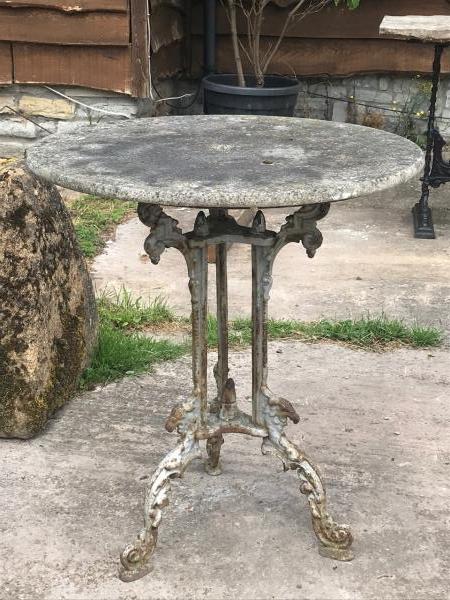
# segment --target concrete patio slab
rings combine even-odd
[[[196,461],[180,481],[175,481],[171,506],[165,512],[152,574],[132,584],[122,583],[115,574],[121,546],[133,540],[142,523],[143,490],[149,474],[177,439],[163,431],[163,421],[181,393],[185,392],[190,375],[190,358],[162,365],[154,374],[127,380],[79,396],[61,411],[42,435],[30,441],[3,440],[0,482],[2,557],[0,564],[0,599],[5,600],[83,600],[218,599],[443,600],[450,598],[450,516],[449,355],[445,350],[424,351],[402,350],[380,354],[352,350],[339,345],[290,343],[270,344],[271,373],[269,383],[274,391],[292,400],[302,419],[300,426],[289,426],[289,433],[321,467],[328,488],[332,514],[353,527],[356,557],[352,563],[337,563],[318,556],[305,498],[299,494],[295,474],[283,472],[275,459],[259,455],[259,441],[229,435],[222,451],[224,471],[222,477],[210,478]],[[236,379],[240,407],[248,411],[251,382],[249,351],[231,354],[231,373]]]
[[[272,342],[269,349],[271,369],[269,383],[274,392],[292,400],[303,421],[288,432],[321,468],[328,490],[332,515],[353,527],[356,558],[352,563],[335,563],[318,555],[305,498],[300,495],[294,473],[283,473],[274,458],[260,456],[258,441],[229,435],[222,450],[224,473],[219,479],[207,476],[200,463],[194,463],[181,481],[174,481],[172,503],[164,515],[153,571],[147,578],[127,585],[117,578],[118,555],[124,544],[132,541],[141,526],[145,483],[160,459],[177,441],[162,426],[173,404],[189,389],[190,358],[162,365],[152,374],[115,383],[77,397],[55,417],[42,435],[29,441],[4,440],[1,445],[3,467],[0,476],[0,530],[2,538],[0,569],[0,600],[48,600],[259,599],[332,600],[448,600],[450,596],[450,437],[449,433],[450,359],[449,350],[401,350],[380,354],[352,350],[339,345]],[[437,241],[413,239],[410,209],[420,195],[417,183],[404,185],[388,193],[333,206],[328,218],[319,224],[326,240],[313,261],[307,259],[302,249],[292,244],[281,253],[275,268],[270,315],[304,320],[384,312],[390,316],[439,325],[450,332],[450,186],[432,192]],[[189,314],[189,298],[185,265],[179,253],[169,250],[155,268],[141,250],[147,229],[135,219],[119,227],[116,238],[94,264],[97,288],[124,285],[138,296],[164,295],[179,314]],[[232,315],[250,314],[249,249],[234,246],[230,253],[230,302]],[[240,407],[250,412],[251,375],[249,350],[231,354],[231,375],[236,379]],[[195,215],[191,210],[169,210],[185,226],[191,225]],[[278,227],[284,220],[284,211],[268,211],[268,227]]]
[[[288,245],[278,256],[274,270],[274,283],[271,294],[270,314],[274,317],[313,320],[323,316],[340,318],[384,311],[389,315],[423,323],[439,324],[450,331],[450,185],[433,192],[432,201],[437,240],[418,240],[413,237],[411,208],[420,196],[419,184],[414,182],[380,194],[333,205],[329,216],[318,224],[324,235],[324,243],[313,260],[307,258],[303,249],[294,244]],[[125,286],[136,295],[148,296],[163,295],[178,314],[188,314],[190,309],[186,269],[183,258],[177,250],[168,249],[157,266],[152,265],[143,251],[143,242],[149,229],[135,219],[118,228],[116,238],[94,262],[93,274],[97,289]],[[229,286],[231,315],[238,316],[251,313],[250,247],[234,245],[229,253]],[[167,212],[178,219],[185,229],[192,226],[197,211],[170,208]],[[267,210],[268,228],[276,229],[283,223],[286,213],[282,210]],[[214,266],[210,269],[211,311],[214,307]]]

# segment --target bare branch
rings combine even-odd
[[[234,56],[237,72],[238,83],[240,87],[245,87],[245,80],[243,72],[242,63],[240,52],[239,44],[239,40],[237,28],[236,7],[235,0],[228,0],[228,4],[230,21],[230,25],[232,37],[232,41]]]
[[[333,3],[333,0],[297,0],[288,11],[280,31],[274,42],[269,42],[266,48],[262,48],[262,35],[265,13],[265,9],[271,0],[221,0],[225,8],[230,25],[234,56],[239,85],[245,87],[245,79],[242,64],[241,53],[249,61],[256,78],[257,85],[264,86],[264,78],[267,71],[292,25],[299,22],[309,15],[316,13]],[[237,10],[245,17],[247,29],[245,43],[239,38],[237,26]]]
[[[330,0],[299,0],[288,13],[281,32],[278,37],[271,51],[265,60],[262,69],[264,74],[266,73],[268,68],[279,48],[292,24],[301,21],[307,16],[321,10],[325,7],[330,4]]]

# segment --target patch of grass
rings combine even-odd
[[[157,363],[178,358],[187,352],[187,345],[174,343],[167,340],[156,340],[135,332],[126,332],[122,329],[116,327],[105,321],[100,322],[98,345],[91,364],[85,371],[80,382],[81,389],[91,388],[96,385],[105,384],[124,377],[149,371]]]
[[[395,343],[414,347],[435,346],[440,344],[443,335],[436,329],[432,328],[405,325],[401,320],[391,320],[382,316],[377,318],[339,321],[334,322],[325,320],[309,324],[305,329],[305,334],[314,339],[327,339],[350,343],[362,347],[380,347]]]
[[[417,325],[409,326],[400,320],[389,319],[383,315],[379,317],[341,320],[334,321],[325,319],[314,322],[306,322],[291,320],[268,320],[268,336],[270,340],[281,339],[299,339],[305,341],[331,340],[367,349],[382,349],[394,345],[403,345],[417,348],[424,347],[434,347],[442,344],[443,334],[439,329],[432,327],[426,327]],[[230,325],[230,345],[247,345],[251,343],[251,320],[247,318],[241,318],[233,321]],[[208,341],[211,346],[217,346],[217,335],[214,330],[215,324],[215,317],[210,317],[208,324]]]
[[[76,198],[67,200],[66,205],[72,218],[77,238],[83,253],[87,258],[93,258],[104,246],[106,237],[110,233],[114,226],[119,224],[128,216],[134,213],[137,207],[135,203],[109,199],[104,199],[93,196],[86,195]]]
[[[98,300],[100,323],[98,346],[92,362],[82,377],[81,388],[89,388],[125,377],[149,371],[157,363],[178,358],[190,352],[190,342],[179,343],[148,337],[139,333],[144,329],[162,329],[170,323],[172,331],[185,332],[189,319],[176,317],[161,298],[146,302],[140,298],[134,299],[125,288],[117,291],[105,292]],[[368,350],[384,350],[401,345],[417,348],[439,346],[443,339],[443,333],[434,327],[409,326],[399,320],[392,320],[383,315],[378,317],[342,320],[322,320],[314,322],[306,322],[291,320],[268,320],[268,339],[296,339],[309,342],[329,340]],[[240,318],[230,322],[229,335],[230,345],[234,347],[244,347],[251,344],[252,327],[250,318]],[[208,345],[212,348],[217,347],[218,341],[216,316],[210,315],[207,322]]]
[[[176,319],[175,315],[162,298],[158,297],[151,301],[145,302],[142,297],[134,298],[131,293],[122,287],[119,291],[113,290],[105,290],[98,299],[97,303],[100,318],[102,322],[110,324],[120,329],[127,330],[139,330],[150,325],[159,325],[165,323],[173,323]]]
[[[232,346],[243,346],[251,344],[252,338],[252,332],[251,319],[247,318],[240,318],[229,322],[228,334],[229,344]],[[209,347],[214,348],[218,346],[217,319],[215,315],[208,315],[207,328],[207,341]]]
[[[146,327],[170,323],[176,320],[173,312],[167,306],[164,300],[160,298],[145,302],[142,298],[134,298],[124,287],[119,290],[105,290],[97,300],[99,316],[99,335],[96,349],[91,363],[82,376],[80,384],[81,389],[91,388],[96,385],[105,384],[124,377],[149,371],[157,363],[178,358],[187,353],[190,349],[186,343],[177,343],[166,340],[155,339],[138,332]]]

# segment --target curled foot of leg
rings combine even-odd
[[[313,528],[319,543],[319,553],[325,557],[342,561],[349,561],[353,559],[354,555],[351,549],[353,538],[348,526],[336,523],[328,512],[325,488],[318,470],[305,456],[296,445],[289,441],[283,434],[274,440],[264,439],[262,450],[263,454],[274,453],[282,460],[285,470],[296,470],[300,481],[300,492],[307,497],[311,515]]]
[[[354,555],[351,549],[353,538],[348,526],[336,523],[330,515],[327,509],[326,493],[320,476],[316,468],[305,458],[293,466],[297,471],[300,481],[300,491],[307,497],[311,513],[313,528],[319,542],[319,553],[323,556],[337,560],[344,561],[349,561],[353,559]]]
[[[120,556],[121,566],[119,570],[119,577],[122,581],[127,582],[134,581],[143,577],[151,571],[150,559],[156,547],[157,537],[157,529],[152,527],[149,531],[143,530],[139,533],[135,542],[126,546]]]
[[[199,446],[193,432],[188,432],[176,448],[164,457],[153,474],[146,492],[144,515],[144,528],[138,535],[134,543],[127,545],[120,556],[121,567],[119,573],[120,580],[127,582],[133,581],[146,575],[151,569],[149,562],[156,547],[158,528],[161,522],[163,509],[168,506],[172,479],[181,477],[188,464],[193,460],[201,457]]]

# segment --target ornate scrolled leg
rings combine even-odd
[[[264,439],[262,449],[263,454],[273,452],[281,459],[286,470],[291,469],[296,470],[301,482],[300,491],[307,496],[310,508],[314,530],[319,542],[319,551],[322,555],[341,560],[351,560],[353,555],[350,549],[352,537],[348,527],[334,522],[327,510],[325,489],[318,471],[299,449],[282,433],[289,417],[295,423],[299,423],[299,417],[291,403],[284,399],[271,397],[267,384],[268,361],[267,340],[268,303],[272,281],[272,271],[274,260],[281,249],[288,243],[301,243],[311,259],[322,244],[323,238],[317,226],[317,221],[325,217],[331,205],[325,204],[305,206],[286,218],[286,222],[274,237],[272,246],[252,246],[253,297],[252,308],[253,331],[252,335],[253,375],[253,417],[255,422],[266,427],[269,435]],[[264,216],[259,210],[251,227],[255,235],[267,232]]]
[[[336,523],[330,515],[327,508],[326,492],[320,475],[317,468],[304,456],[302,461],[295,463],[290,467],[296,469],[300,480],[300,489],[301,493],[307,496],[312,518],[313,529],[319,541],[319,552],[322,556],[342,561],[349,561],[353,559],[354,555],[351,549],[353,538],[348,526]]]
[[[146,493],[144,519],[144,526],[133,543],[126,546],[120,557],[121,565],[119,576],[122,581],[129,582],[141,578],[151,570],[150,559],[156,547],[158,529],[162,516],[162,509],[169,504],[169,498],[171,486],[171,479],[182,476],[184,471],[191,461],[201,456],[198,442],[193,433],[189,433],[174,450],[169,453],[160,463],[153,475]]]
[[[292,406],[287,400],[275,398],[269,398],[265,412],[265,421],[270,436],[264,439],[262,447],[262,454],[274,453],[282,460],[285,470],[296,470],[300,481],[300,492],[307,496],[311,513],[313,528],[319,543],[319,553],[323,556],[342,561],[348,561],[353,559],[353,553],[350,549],[353,541],[352,534],[347,526],[336,523],[330,515],[327,508],[326,492],[319,471],[300,449],[285,436],[283,430],[289,417],[296,424],[300,419]]]

